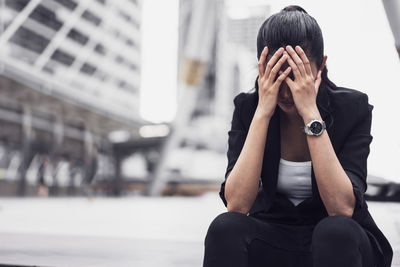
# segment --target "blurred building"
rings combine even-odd
[[[262,24],[270,15],[270,5],[261,5],[241,7],[236,5],[229,5],[228,3],[225,12],[227,23],[227,35],[229,43],[239,45],[250,52],[256,54],[256,44],[257,36],[259,29]]]
[[[226,121],[231,122],[233,111],[233,98],[239,93],[243,91],[250,91],[254,86],[257,75],[258,75],[256,42],[258,31],[263,22],[270,16],[271,9],[270,5],[249,5],[236,1],[225,1],[225,7],[221,16],[221,24],[218,36],[218,47],[217,45],[218,62],[216,70],[218,74],[217,77],[217,88],[219,88],[216,98],[216,114]],[[230,129],[225,128],[225,133]],[[230,123],[227,127],[230,127]]]
[[[399,16],[400,10],[400,3],[397,1],[383,0],[382,2],[392,31],[395,42],[395,46],[399,56],[400,58],[400,20]]]
[[[55,95],[79,103],[96,111],[130,120],[139,120],[138,114],[140,75],[140,47],[141,43],[140,24],[141,19],[140,8],[140,1],[132,0],[121,1],[67,0],[44,0],[40,1],[18,0],[7,0],[2,2],[2,34],[1,38],[3,74],[19,81],[27,80],[30,85],[37,84],[34,89],[41,87]]]
[[[114,131],[124,132],[133,140],[140,139],[138,128],[145,123],[139,116],[139,92],[141,65],[141,0],[0,0],[0,120],[2,126],[0,132],[0,144],[4,153],[0,153],[0,178],[21,181],[20,191],[23,191],[27,174],[35,161],[40,165],[40,155],[50,155],[51,162],[68,161],[84,167],[81,179],[91,179],[98,166],[97,160],[105,160],[111,164],[113,160],[109,158],[112,154],[109,137]],[[108,164],[100,164],[105,175],[111,176],[113,170]]]
[[[250,83],[246,79],[246,75],[257,66],[256,53],[256,38],[259,27],[269,14],[270,10],[268,5],[246,8],[239,6],[240,18],[229,12],[232,8],[231,1],[220,0],[214,1],[180,0],[179,21],[178,65],[180,86],[178,92],[181,96],[185,94],[184,90],[195,91],[195,100],[190,108],[187,103],[192,100],[186,98],[182,106],[186,105],[186,111],[190,113],[188,120],[182,127],[180,141],[178,145],[169,152],[168,169],[176,172],[170,176],[173,180],[180,176],[186,179],[207,180],[216,182],[221,180],[226,166],[226,156],[228,135],[233,109],[233,97],[241,91],[249,91],[254,85],[254,81],[257,75],[250,75],[251,79]],[[207,13],[202,9],[207,5]]]

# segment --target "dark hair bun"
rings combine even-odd
[[[288,6],[281,10],[284,11],[298,11],[303,12],[307,14],[308,14],[303,8],[297,5],[292,5]]]

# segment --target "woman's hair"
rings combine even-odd
[[[297,45],[301,46],[310,60],[314,60],[319,68],[323,62],[324,50],[323,38],[321,30],[315,19],[311,16],[302,8],[296,5],[292,5],[284,8],[279,12],[272,15],[264,21],[259,30],[257,38],[257,58],[260,59],[261,53],[266,45],[268,46],[269,54],[272,54],[281,47],[285,47],[287,45],[294,47]],[[320,82],[335,89],[336,85],[328,79],[326,65],[321,74],[322,81]],[[258,76],[255,82],[255,88],[258,94]]]

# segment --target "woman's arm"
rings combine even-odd
[[[338,215],[342,215],[352,217],[356,201],[352,184],[349,178],[340,163],[333,148],[327,131],[326,130],[319,136],[313,136],[307,135],[307,141],[310,152],[317,184],[320,195],[329,216]],[[306,124],[313,119],[317,119],[322,120],[319,112],[317,108],[314,110],[303,116],[304,123]]]
[[[307,141],[311,156],[316,180],[321,198],[329,215],[343,215],[352,217],[355,210],[363,206],[362,199],[362,195],[366,188],[366,163],[369,150],[369,144],[371,140],[370,130],[371,126],[371,114],[372,106],[368,105],[368,98],[365,93],[360,100],[360,107],[356,122],[358,127],[353,129],[340,152],[336,155],[327,131],[325,131],[319,136],[308,136]],[[310,62],[300,45],[295,47],[296,51],[290,46],[286,46],[287,52],[289,55],[288,62],[294,71],[295,80],[291,80],[288,76],[285,80],[291,90],[296,107],[306,125],[312,119],[322,119],[316,104],[316,97],[321,80],[321,74],[326,62],[326,55],[318,72],[315,77],[312,71]]]
[[[287,55],[282,55],[284,48],[279,48],[265,65],[268,49],[266,46],[261,54],[258,66],[259,70],[258,85],[259,85],[258,96],[258,104],[248,131],[246,139],[239,156],[233,168],[230,173],[225,185],[225,196],[228,211],[234,211],[247,214],[256,198],[260,182],[260,178],[268,129],[270,120],[276,108],[278,94],[280,85],[290,72],[290,67],[278,75],[278,72],[287,58]]]
[[[227,178],[225,186],[225,197],[227,201],[227,210],[247,214],[251,207],[257,195],[260,180],[262,164],[266,141],[267,131],[269,124],[270,118],[257,109],[250,125],[245,142],[235,165]]]

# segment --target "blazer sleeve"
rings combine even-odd
[[[228,143],[227,158],[228,162],[225,174],[225,179],[222,183],[220,189],[219,195],[223,202],[225,206],[227,206],[227,202],[225,198],[225,186],[226,180],[229,174],[233,168],[239,156],[244,144],[247,135],[247,131],[240,117],[241,109],[246,95],[244,92],[240,92],[233,100],[234,104],[234,109],[231,124],[231,128],[228,132]]]
[[[367,184],[366,180],[367,176],[367,159],[370,152],[370,144],[373,138],[370,133],[372,120],[372,111],[374,106],[368,103],[368,95],[363,92],[359,100],[357,116],[354,124],[348,135],[344,144],[338,154],[338,158],[344,170],[351,181],[356,201],[355,211],[364,208],[364,194],[367,188]]]

